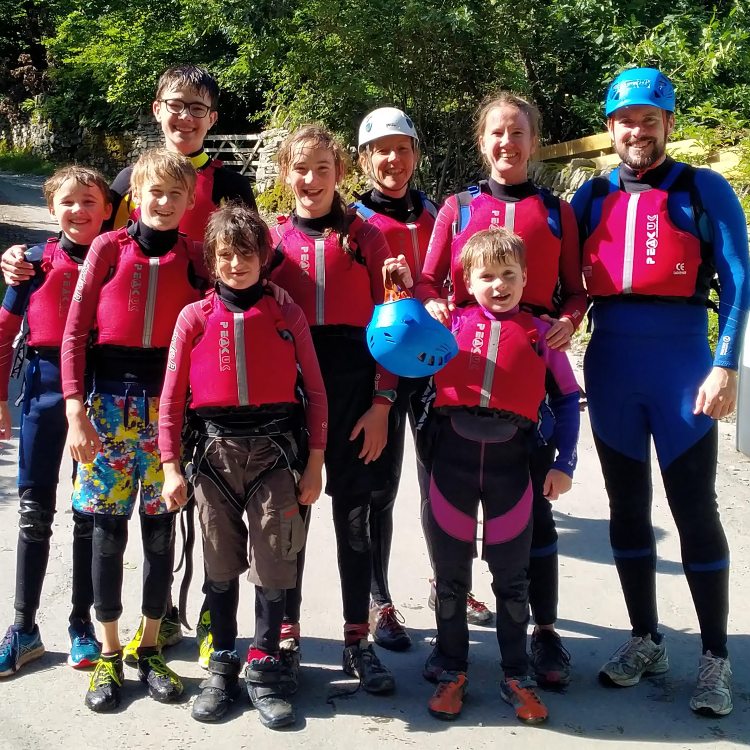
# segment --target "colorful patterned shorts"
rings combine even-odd
[[[92,463],[79,464],[72,499],[74,509],[83,513],[96,513],[131,517],[139,490],[143,514],[152,515],[167,513],[167,507],[161,497],[163,474],[157,440],[159,397],[127,396],[94,393],[88,415],[102,442],[102,448]],[[126,404],[128,412],[127,427],[125,417]]]

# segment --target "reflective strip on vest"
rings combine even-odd
[[[144,313],[143,336],[142,338],[143,348],[151,348],[156,299],[158,283],[159,269],[159,257],[149,258],[148,288]]]
[[[515,232],[515,214],[516,204],[512,202],[506,202],[505,207],[504,228],[511,232]]]
[[[421,275],[422,263],[419,246],[418,229],[417,224],[413,223],[407,223],[406,226],[408,228],[412,242],[415,271],[415,277],[413,280],[415,284]]]
[[[247,364],[245,348],[244,323],[244,313],[233,313],[234,331],[235,366],[237,383],[238,405],[243,406],[249,405],[247,368]]]
[[[622,283],[622,292],[625,294],[631,294],[633,281],[633,269],[635,250],[635,238],[638,203],[640,197],[640,193],[634,193],[629,195],[628,202],[625,233],[623,270]]]
[[[485,370],[483,378],[480,400],[480,407],[489,408],[493,385],[495,370],[496,370],[501,328],[501,321],[492,321],[490,324],[490,333],[486,357]]]
[[[325,254],[325,238],[317,238],[315,241],[315,274],[316,296],[316,324],[321,325],[325,324],[325,295],[326,277]]]

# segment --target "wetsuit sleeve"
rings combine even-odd
[[[296,358],[302,373],[303,384],[307,402],[305,411],[306,423],[310,438],[309,448],[325,450],[327,441],[328,406],[326,393],[309,326],[300,307],[293,303],[288,303],[281,308],[295,343]]]
[[[170,346],[164,382],[160,398],[158,443],[162,461],[179,460],[181,455],[181,437],[188,396],[191,353],[196,341],[203,333],[205,322],[199,311],[199,303],[184,307],[178,317]]]
[[[543,337],[549,326],[536,321],[540,335],[538,346],[547,367],[546,386],[550,405],[555,421],[553,436],[557,451],[557,455],[552,467],[572,477],[577,464],[577,448],[580,426],[579,387],[566,353],[548,348]]]
[[[220,206],[231,200],[238,201],[245,204],[257,212],[257,207],[251,184],[248,178],[223,166],[215,172],[212,200],[215,205]]]
[[[119,245],[110,239],[113,233],[96,237],[88,252],[80,273],[66,321],[61,348],[61,374],[63,394],[65,398],[85,394],[84,376],[86,360],[86,349],[90,332],[94,329],[100,292],[111,270],[116,265]]]
[[[737,197],[729,183],[720,175],[708,169],[698,169],[695,175],[695,185],[700,195],[705,213],[709,220],[713,241],[714,261],[720,284],[719,323],[719,335],[714,361],[714,366],[738,369],[742,335],[750,306],[750,260],[748,256],[748,239],[745,215]]]
[[[103,228],[104,232],[120,228],[125,226],[136,206],[130,195],[130,182],[133,166],[129,166],[119,172],[110,186],[112,202],[112,213],[111,218],[104,223]]]
[[[577,329],[585,314],[587,303],[587,296],[583,281],[581,265],[581,256],[577,221],[572,207],[567,202],[560,200],[562,231],[559,272],[562,300],[560,314],[569,318]]]
[[[570,203],[574,213],[578,227],[579,243],[581,247],[587,238],[591,230],[588,226],[588,220],[589,206],[592,199],[593,179],[583,184],[576,192],[573,196]],[[580,254],[579,256],[579,265],[580,263]]]
[[[451,246],[453,238],[453,226],[456,216],[455,196],[451,196],[445,202],[438,213],[428,247],[424,264],[419,281],[416,285],[414,292],[415,297],[423,302],[429,299],[442,298],[444,294],[443,286],[450,273],[451,255]]]
[[[24,314],[34,287],[33,280],[26,280],[18,285],[7,287],[0,312],[0,401],[7,401],[10,375],[15,354],[13,343],[21,328]]]
[[[378,228],[370,224],[363,223],[357,233],[356,239],[361,253],[366,262],[370,278],[372,299],[374,304],[382,304],[385,297],[385,291],[382,270],[386,260],[391,256],[385,237]],[[379,365],[376,365],[375,390],[395,390],[398,384],[398,376],[389,372]],[[375,397],[373,403],[389,404],[389,401],[381,397]]]

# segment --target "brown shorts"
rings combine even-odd
[[[253,584],[270,588],[288,589],[296,586],[297,554],[305,547],[305,525],[299,513],[295,478],[289,470],[277,444],[269,436],[239,439],[222,438],[213,440],[206,451],[206,458],[238,498],[242,498],[260,475],[266,472],[259,487],[246,504],[244,517],[205,474],[199,473],[195,483],[195,494],[203,537],[204,561],[208,579],[217,582],[231,580],[249,569],[248,580]]]

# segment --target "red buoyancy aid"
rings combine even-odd
[[[637,193],[629,193],[619,190],[610,193],[603,199],[601,217],[595,229],[586,240],[583,247],[583,272],[589,296],[607,296],[623,294],[651,295],[688,298],[695,294],[698,273],[701,262],[701,242],[699,238],[676,227],[668,213],[668,191],[656,188]]]
[[[326,237],[312,238],[294,227],[291,221],[287,220],[272,229],[273,242],[281,244],[285,260],[272,272],[272,280],[288,292],[294,301],[303,311],[309,325],[346,325],[365,328],[370,321],[374,309],[369,269],[354,256],[353,252],[347,252],[343,249],[337,233],[331,232]],[[362,219],[356,216],[350,227],[349,237],[353,246],[356,242],[357,227],[363,225]]]
[[[265,296],[246,312],[230,312],[214,293],[196,304],[205,323],[202,337],[193,348],[190,357],[191,408],[212,407],[251,406],[296,402],[297,365],[295,346],[290,334],[284,335],[287,327],[279,306],[272,297]]]
[[[405,256],[411,272],[414,283],[419,280],[432,231],[434,227],[436,215],[434,204],[422,195],[423,210],[415,222],[404,223],[368,208],[359,202],[354,204],[358,214],[364,221],[377,227],[385,237],[392,256],[396,257],[401,254]]]
[[[81,266],[72,259],[60,246],[57,239],[51,239],[46,243],[42,259],[42,269],[45,273],[44,281],[32,294],[29,300],[27,311],[27,320],[29,328],[28,345],[35,347],[61,347],[65,324]]]
[[[540,405],[545,395],[546,364],[533,346],[538,334],[533,316],[523,311],[503,320],[491,319],[478,304],[463,311],[456,337],[460,352],[444,368],[434,375],[436,391],[435,407],[448,406],[482,407],[517,414],[536,423]]]
[[[206,166],[198,169],[195,188],[195,203],[192,209],[186,211],[179,225],[179,230],[194,241],[203,242],[207,224],[210,216],[217,208],[213,198],[215,171],[222,166],[222,162],[217,160],[211,160]]]
[[[150,257],[144,254],[135,240],[124,231],[116,233],[114,241],[118,243],[117,262],[112,276],[102,287],[97,308],[98,343],[136,348],[160,348],[169,346],[177,318],[183,307],[199,298],[199,293],[189,282],[189,247],[193,242],[180,235],[175,246],[162,257]]]
[[[494,226],[501,226],[519,235],[524,241],[526,248],[527,285],[524,289],[521,303],[550,311],[554,310],[553,295],[558,282],[562,239],[554,234],[548,220],[550,212],[539,194],[533,195],[516,202],[507,202],[496,199],[489,193],[482,192],[470,202],[470,219],[451,242],[451,260],[450,273],[454,290],[455,304],[460,305],[474,301],[467,289],[460,261],[460,253],[471,235]],[[456,205],[456,211],[460,211],[460,207]]]

